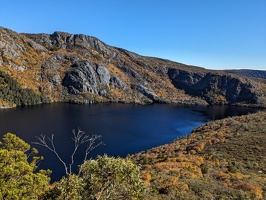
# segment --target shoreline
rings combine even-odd
[[[166,103],[156,102],[146,103],[132,102],[116,101],[96,102],[89,103],[81,102],[76,102],[62,101],[58,101],[60,102],[41,103],[29,105],[24,105],[16,106],[18,105],[8,106],[0,106],[0,109],[7,109],[19,107],[30,106],[42,105],[49,104],[60,103],[67,104],[86,105],[91,105],[100,103],[108,103],[113,104],[111,103],[120,104],[125,104],[140,105],[144,105],[161,104],[173,105],[188,106],[231,106],[242,107],[253,108],[262,109],[266,109],[266,105],[260,104],[219,104],[206,104],[188,103],[184,103],[170,102]]]
[[[13,106],[0,106],[0,109],[9,109],[17,107],[15,106],[11,107]]]

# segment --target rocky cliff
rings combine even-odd
[[[264,70],[255,70],[244,69],[240,70],[225,70],[225,72],[238,75],[241,76],[247,77],[249,78],[253,78],[266,79],[266,71]]]
[[[159,102],[164,103],[203,104],[248,104],[264,106],[266,102],[264,98],[266,92],[264,83],[259,81],[222,72],[216,72],[163,59],[141,56],[135,53],[123,49],[110,46],[96,38],[80,34],[76,35],[62,32],[56,32],[52,34],[20,34],[4,28],[0,28],[0,106],[8,106],[25,105],[49,102],[68,102],[81,103],[104,102],[147,103]]]

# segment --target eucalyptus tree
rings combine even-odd
[[[0,199],[9,200],[37,199],[48,190],[49,186],[50,178],[50,170],[38,170],[38,164],[43,158],[39,156],[36,156],[38,152],[36,148],[31,148],[30,145],[15,135],[11,133],[6,133],[0,143]]]

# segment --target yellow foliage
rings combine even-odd
[[[215,178],[218,180],[220,180],[224,181],[230,179],[230,175],[223,172],[218,172],[215,174]]]
[[[180,175],[182,178],[182,179],[185,178],[190,179],[194,179],[198,178],[198,175],[192,172],[188,171],[182,171]]]
[[[222,195],[223,199],[227,194],[230,199],[236,195],[244,195],[252,199],[261,199],[265,198],[263,191],[266,182],[265,167],[266,161],[263,153],[265,149],[265,138],[266,112],[260,112],[262,113],[245,116],[235,117],[208,123],[194,130],[188,137],[177,140],[170,144],[164,145],[151,150],[156,155],[162,154],[163,158],[170,155],[172,156],[166,159],[158,159],[158,156],[153,157],[153,163],[148,171],[153,175],[150,187],[155,183],[156,187],[162,187],[173,192],[176,185],[185,182],[190,186],[190,183],[197,183],[194,181],[210,182],[217,190],[205,188],[214,199],[218,195]],[[169,181],[172,176],[178,178],[177,182],[174,184]],[[201,194],[194,194],[188,197],[202,198]],[[228,187],[243,191],[228,190]],[[234,166],[237,171],[231,170],[230,166]],[[225,190],[230,193],[220,194]],[[203,189],[205,187],[197,186]],[[203,169],[204,175],[201,174]]]
[[[246,178],[247,178],[247,176],[238,172],[234,173],[232,173],[231,176],[232,179],[235,180],[240,180]]]
[[[247,182],[241,181],[237,183],[232,186],[236,189],[240,189],[246,191],[247,191],[252,194],[254,198],[262,199],[263,197],[263,190],[260,186],[253,184],[249,182]]]
[[[190,150],[189,149],[188,154],[194,155],[198,152],[197,151],[196,152],[193,148],[192,150]]]
[[[142,171],[141,175],[142,179],[146,185],[150,185],[150,180],[151,182],[152,177],[150,173],[146,171]]]
[[[204,158],[200,156],[198,156],[191,159],[192,164],[193,163],[197,166],[199,166],[203,164],[204,162]]]
[[[201,152],[203,150],[205,146],[205,142],[203,141],[200,142],[196,145],[200,148]]]

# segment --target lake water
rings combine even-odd
[[[72,133],[72,129],[77,129],[79,128],[89,134],[98,134],[102,135],[102,140],[105,144],[94,150],[90,155],[94,157],[98,154],[102,155],[105,153],[112,156],[125,156],[160,145],[168,143],[179,137],[189,134],[196,127],[210,120],[220,119],[229,116],[239,115],[256,112],[258,109],[224,106],[210,106],[206,107],[196,106],[185,106],[158,104],[146,105],[119,104],[114,103],[110,104],[81,105],[65,104],[53,104],[14,108],[15,109],[0,109],[0,134],[1,136],[8,132],[14,133],[34,147],[38,149],[40,154],[44,156],[45,160],[41,162],[40,168],[45,169],[52,169],[52,180],[59,180],[64,174],[64,169],[62,165],[53,154],[43,147],[31,143],[37,141],[35,137],[41,134],[49,135],[54,134],[56,146],[60,155],[68,162],[70,156],[73,148]],[[82,147],[76,156],[76,164],[81,164],[83,157],[83,150]]]

